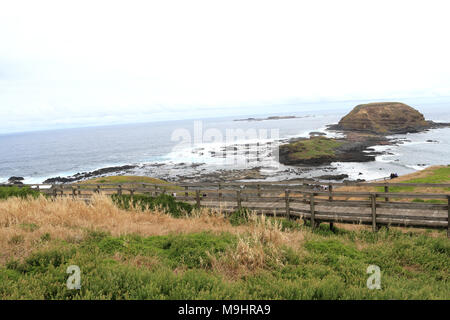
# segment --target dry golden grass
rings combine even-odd
[[[231,279],[235,279],[255,272],[262,269],[270,264],[273,265],[282,265],[281,258],[283,245],[289,245],[296,244],[295,248],[298,250],[304,238],[303,234],[299,232],[283,232],[279,223],[269,223],[264,216],[260,216],[252,215],[249,220],[253,220],[253,228],[250,233],[239,235],[238,243],[236,248],[229,249],[218,258],[210,254],[213,269]]]
[[[90,204],[68,198],[60,198],[53,200],[42,197],[35,199],[27,199],[11,198],[0,202],[0,246],[2,250],[0,254],[0,263],[7,261],[11,258],[22,259],[35,250],[49,245],[48,238],[66,240],[72,242],[82,241],[86,236],[88,231],[94,230],[110,232],[113,236],[136,234],[144,236],[163,235],[174,233],[194,233],[208,231],[214,233],[227,232],[240,235],[249,234],[257,241],[265,243],[269,241],[275,244],[296,244],[304,238],[301,232],[281,232],[278,227],[269,225],[264,217],[251,216],[253,223],[240,226],[232,226],[221,212],[213,212],[205,209],[197,210],[192,216],[184,218],[175,218],[160,210],[122,210],[115,206],[109,197],[102,195],[94,195]]]

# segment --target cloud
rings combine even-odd
[[[380,1],[367,3],[363,1],[317,1],[311,2],[285,1],[129,1],[79,1],[70,3],[59,1],[18,1],[3,3],[0,15],[0,123],[2,128],[20,126],[21,121],[31,128],[84,121],[132,120],[133,114],[160,117],[192,117],[194,107],[200,116],[213,108],[231,108],[240,106],[276,104],[291,99],[298,101],[315,101],[450,95],[450,46],[447,38],[450,22],[447,18],[448,6],[445,1]]]

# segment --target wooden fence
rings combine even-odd
[[[293,183],[272,182],[250,183],[231,183],[215,184],[211,183],[181,184],[69,184],[48,185],[36,184],[27,186],[53,196],[68,196],[78,199],[88,199],[93,193],[116,194],[145,194],[155,196],[162,194],[171,194],[179,201],[184,201],[202,207],[214,208],[226,213],[245,208],[270,216],[309,220],[313,229],[317,227],[321,222],[328,222],[332,228],[334,223],[351,223],[371,225],[374,232],[381,226],[423,227],[428,228],[447,229],[447,234],[450,239],[450,194],[440,193],[411,193],[390,192],[390,187],[412,187],[443,188],[450,191],[450,184],[421,184],[399,183],[322,183],[306,180]],[[381,187],[384,192],[339,192],[341,186]]]

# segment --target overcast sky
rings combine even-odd
[[[49,127],[194,117],[260,111],[282,104],[318,101],[450,96],[450,75],[449,8],[445,1],[262,1],[229,0],[181,1],[80,1],[40,1],[0,0],[0,132],[22,131]]]

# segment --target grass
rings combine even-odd
[[[418,177],[414,177],[408,178],[407,177],[395,182],[402,183],[412,183],[429,184],[450,183],[450,165],[445,166],[431,167],[422,171],[419,171],[420,175]],[[421,192],[422,188],[408,186],[402,187],[393,186],[395,187],[389,187],[389,192],[402,192],[406,193],[411,192]],[[450,191],[450,188],[434,188],[434,192],[440,192],[444,193]],[[377,192],[384,192],[384,187],[377,187]]]
[[[175,217],[170,214],[171,208],[130,206],[126,210],[115,205],[111,198],[96,194],[91,204],[64,199],[49,200],[42,197],[35,199],[9,198],[0,202],[0,299],[270,299],[450,299],[450,243],[443,231],[383,229],[374,234],[364,227],[336,225],[333,233],[323,224],[314,233],[300,221],[259,217],[248,211],[235,214],[237,223],[221,214],[206,210],[192,209],[191,214]],[[368,265],[377,264],[381,269],[381,290],[369,290],[366,285]],[[68,275],[66,271],[69,265],[78,265],[81,270],[81,290],[69,290],[66,286]]]
[[[150,177],[142,176],[108,176],[106,177],[100,177],[91,179],[81,182],[83,184],[140,184],[144,183],[155,184],[170,184],[169,182],[159,179]]]
[[[426,199],[428,200],[420,199],[415,199],[411,202],[422,203],[439,204],[445,204],[448,202],[444,200],[432,199]]]
[[[18,197],[22,198],[33,197],[35,198],[39,196],[39,192],[28,187],[8,186],[4,186],[6,187],[0,187],[0,199],[6,199],[12,197]]]
[[[443,165],[439,166],[432,166],[420,171],[419,171],[393,179],[386,181],[388,185],[391,183],[424,183],[430,185],[422,187],[400,186],[389,186],[389,193],[414,193],[437,194],[450,194],[450,188],[435,187],[431,184],[441,183],[445,184],[450,182],[450,165]],[[384,187],[372,187],[368,185],[367,186],[363,185],[355,187],[356,186],[347,186],[336,188],[335,191],[348,192],[377,192],[381,193],[384,192]],[[408,201],[441,204],[447,203],[447,200],[427,199],[427,200],[418,198],[413,200],[404,198],[400,199],[394,198],[391,197],[391,201],[410,202]]]
[[[289,158],[292,160],[304,160],[318,158],[326,156],[335,156],[335,149],[342,145],[344,143],[333,139],[322,137],[314,137],[312,138],[295,142],[282,146],[283,148],[287,148],[289,151]]]
[[[439,167],[431,171],[430,174],[424,177],[409,179],[408,178],[408,183],[449,183],[450,181],[450,165],[446,165],[448,166]]]
[[[101,177],[95,178],[80,182],[80,184],[85,184],[92,185],[99,184],[100,188],[110,188],[110,186],[101,186],[103,184],[121,184],[128,188],[142,188],[142,184],[158,184],[158,192],[165,191],[179,191],[184,190],[184,188],[163,180],[155,178],[143,176],[108,176],[106,177]],[[85,189],[92,188],[92,186],[82,186],[81,189]],[[146,186],[150,193],[152,186]],[[193,195],[195,193],[189,192],[189,195]]]
[[[121,195],[114,194],[112,197],[113,202],[120,208],[127,210],[131,208],[139,208],[142,210],[155,209],[160,208],[164,210],[170,214],[175,217],[179,217],[191,214],[194,207],[190,204],[181,202],[177,202],[173,196],[162,194],[156,197],[149,196],[145,195]]]

